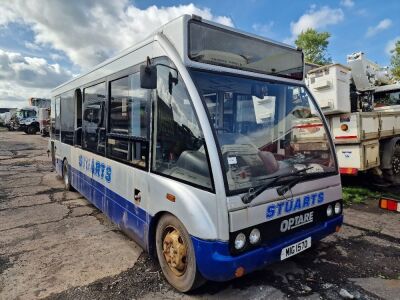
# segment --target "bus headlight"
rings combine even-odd
[[[257,244],[260,240],[260,231],[256,228],[255,228],[251,230],[249,237],[249,242],[254,245],[255,244]]]
[[[328,205],[327,210],[326,212],[328,217],[332,216],[333,212],[333,209],[331,205]]]
[[[236,237],[234,243],[235,249],[238,250],[242,249],[245,246],[246,242],[246,238],[245,234],[241,233],[239,233]]]
[[[337,202],[334,207],[334,210],[335,214],[340,214],[341,212],[341,206],[340,202]]]

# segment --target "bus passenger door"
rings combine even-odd
[[[148,208],[149,202],[148,191],[149,187],[148,183],[149,153],[149,140],[150,128],[149,123],[150,107],[149,90],[141,89],[140,84],[139,73],[135,73],[109,81],[110,95],[108,111],[109,119],[106,141],[106,150],[109,163],[112,168],[112,177],[108,185],[109,189],[107,198],[112,200],[115,207],[107,206],[111,219],[128,235],[139,243],[142,247],[146,247],[146,235],[148,224]]]

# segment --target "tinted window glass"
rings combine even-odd
[[[51,102],[51,109],[50,113],[51,125],[51,138],[54,139],[55,139],[55,106],[56,102],[54,98],[53,98]]]
[[[56,140],[59,140],[60,136],[60,97],[57,97],[55,100],[55,125],[54,136]]]
[[[73,100],[73,91],[71,91],[61,95],[61,141],[68,144],[73,145],[74,130],[75,112],[75,104]]]
[[[110,87],[110,93],[111,97],[110,106],[110,134],[108,141],[107,155],[139,167],[146,168],[147,166],[149,150],[148,133],[149,121],[148,123],[149,107],[149,90],[140,89],[139,72],[131,75],[111,82]]]
[[[291,180],[290,176],[271,183],[271,178],[284,174],[290,174],[294,171],[307,168],[303,180],[312,177],[330,176],[337,171],[333,150],[324,123],[324,119],[318,110],[308,91],[302,86],[283,82],[279,83],[261,79],[230,75],[213,72],[192,70],[192,77],[198,88],[199,93],[205,100],[215,131],[219,146],[228,187],[231,192],[239,193],[265,184],[280,185],[286,180]]]
[[[105,120],[104,115],[106,100],[106,94],[105,83],[101,83],[94,86],[84,89],[84,102],[82,128],[83,139],[83,143],[82,147],[99,154],[104,155],[105,153]]]
[[[303,56],[301,51],[262,40],[206,24],[192,21],[190,24],[189,37],[189,56],[192,60],[204,63],[264,73],[278,76],[287,77],[303,80]]]
[[[153,116],[154,120],[154,132],[155,136],[153,150],[154,151],[153,170],[178,179],[206,187],[211,189],[211,183],[210,174],[203,134],[193,108],[192,103],[182,78],[175,71],[163,66],[157,66],[158,78],[156,96],[155,111]],[[178,78],[177,84],[171,83],[170,78]]]
[[[110,133],[124,134],[132,136],[147,137],[148,126],[147,113],[146,114],[147,106],[148,90],[142,89],[140,88],[139,73],[137,73],[111,82],[111,94],[110,117]]]

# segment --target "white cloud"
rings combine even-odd
[[[318,10],[312,9],[305,14],[302,15],[297,22],[291,22],[291,31],[293,35],[297,35],[306,30],[310,28],[315,29],[321,29],[325,28],[329,25],[336,24],[340,22],[344,19],[344,14],[342,9],[332,9],[329,7],[325,6]]]
[[[33,41],[26,41],[25,46],[31,50],[41,46],[41,51],[46,51],[52,61],[57,61],[65,57],[73,63],[73,70],[79,68],[83,71],[105,60],[117,52],[130,46],[144,38],[161,25],[183,14],[196,14],[206,19],[215,21],[228,26],[234,26],[230,17],[213,15],[209,8],[200,8],[193,4],[164,7],[151,6],[145,9],[139,9],[127,0],[89,0],[81,1],[78,6],[75,1],[55,0],[32,1],[24,0],[0,1],[0,30],[8,30],[7,26],[11,23],[16,23],[28,27],[33,33]],[[49,89],[72,76],[71,72],[62,69],[59,64],[50,64],[42,58],[24,57],[20,54],[1,51],[0,56],[0,107],[9,102],[25,99],[31,96],[44,96],[49,94]]]
[[[41,49],[40,46],[34,43],[33,43],[26,41],[24,44],[26,48],[33,50],[39,50]]]
[[[331,8],[327,6],[324,6],[317,10],[315,5],[311,5],[310,10],[301,16],[297,21],[290,24],[292,36],[284,40],[285,44],[286,43],[292,44],[300,33],[310,28],[315,30],[324,29],[328,26],[336,24],[344,20],[344,14],[341,8]]]
[[[63,56],[59,54],[56,53],[52,53],[49,55],[52,60],[57,61],[62,60],[63,58]]]
[[[388,41],[385,48],[385,53],[390,56],[392,55],[391,51],[395,49],[395,46],[396,42],[400,40],[400,36],[398,36],[393,39]]]
[[[353,0],[341,0],[340,2],[340,6],[341,5],[345,7],[349,8],[353,7],[355,3],[354,2]]]
[[[270,21],[266,23],[254,23],[252,26],[252,28],[256,34],[262,35],[268,37],[272,34],[272,29],[274,25],[274,21]]]
[[[371,27],[369,27],[366,33],[367,38],[368,37],[371,37],[384,30],[388,29],[392,24],[392,20],[387,18],[382,20],[375,26]]]
[[[34,43],[41,45],[63,52],[73,63],[86,69],[104,60],[119,51],[130,46],[142,39],[163,24],[185,13],[198,15],[206,19],[213,20],[228,26],[233,26],[232,20],[225,16],[214,16],[208,8],[199,8],[192,4],[164,7],[151,6],[145,9],[139,9],[126,0],[93,0],[81,1],[78,6],[72,1],[57,0],[41,2],[40,6],[36,1],[16,0],[11,2],[1,2],[0,9],[7,17],[0,18],[0,24],[6,24],[12,21],[30,26],[34,33]]]
[[[50,89],[71,78],[72,73],[62,68],[57,64],[50,64],[43,58],[24,56],[20,53],[4,51],[0,49],[0,106],[16,106],[27,105],[27,101],[28,97],[48,97]],[[25,103],[21,102],[26,99]]]

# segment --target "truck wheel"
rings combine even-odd
[[[167,213],[166,215],[162,216],[157,225],[156,232],[156,249],[159,262],[164,275],[169,283],[180,292],[187,292],[198,287],[205,282],[205,281],[197,269],[196,259],[192,242],[190,236],[181,222],[175,217]]]
[[[71,183],[69,173],[69,168],[68,161],[65,159],[63,163],[63,173],[62,173],[64,185],[65,190],[70,191],[74,190],[73,189],[71,185]]]
[[[391,169],[385,171],[385,176],[386,180],[395,185],[400,185],[400,144],[396,144],[391,159]]]
[[[25,132],[28,134],[30,134],[35,135],[37,131],[37,128],[34,126],[28,126]]]

